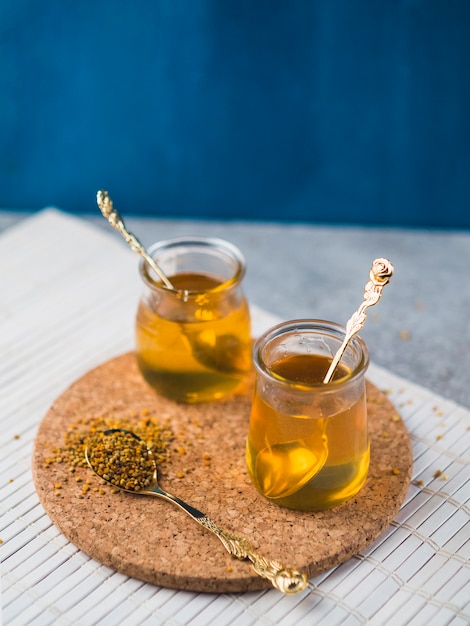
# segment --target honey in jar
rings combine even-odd
[[[256,488],[266,497],[279,505],[301,510],[319,510],[334,506],[349,499],[358,492],[366,480],[369,464],[369,443],[367,425],[367,412],[364,375],[368,364],[368,357],[366,345],[358,338],[351,344],[328,384],[322,383],[336,350],[344,334],[342,328],[329,322],[300,320],[279,325],[259,339],[254,350],[257,375],[252,407],[246,452],[248,472]]]
[[[145,287],[136,315],[136,351],[138,364],[143,377],[157,392],[178,402],[191,403],[213,401],[232,393],[243,385],[251,368],[251,338],[249,309],[240,285],[244,274],[244,261],[239,251],[229,243],[219,239],[195,238],[171,240],[160,244],[150,250],[175,287],[176,293],[169,290],[156,280],[152,279],[145,264],[140,265]]]

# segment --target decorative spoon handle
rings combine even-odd
[[[248,540],[229,531],[222,529],[206,516],[198,520],[201,525],[216,534],[228,552],[233,556],[239,559],[247,559],[251,561],[253,569],[259,576],[269,580],[274,587],[285,594],[293,594],[302,591],[307,587],[308,581],[306,574],[302,573],[295,569],[286,568],[282,563],[265,558],[256,551]]]
[[[156,485],[151,492],[147,490],[145,493],[155,495],[171,502],[178,506],[203,527],[216,535],[222,543],[231,556],[241,560],[247,559],[251,561],[254,571],[261,577],[270,581],[273,587],[286,594],[293,594],[304,590],[309,583],[306,574],[294,569],[285,568],[280,562],[270,560],[263,557],[256,551],[248,540],[222,528],[216,524],[206,515],[177,497],[168,493]]]
[[[394,268],[390,261],[384,258],[374,260],[369,275],[370,281],[365,285],[364,300],[356,312],[351,316],[346,325],[346,333],[342,344],[336,354],[323,381],[326,385],[330,381],[337,366],[349,342],[364,326],[366,319],[366,310],[377,303],[381,297],[383,289],[388,283],[394,271]]]
[[[107,191],[100,189],[97,193],[97,203],[103,215],[108,221],[124,238],[126,242],[131,248],[135,252],[139,254],[143,257],[156,273],[168,289],[176,291],[171,282],[154,260],[147,252],[144,247],[136,237],[126,229],[124,222],[120,214],[114,207],[111,199]]]

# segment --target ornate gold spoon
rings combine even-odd
[[[108,221],[123,237],[132,250],[142,256],[160,278],[167,289],[174,292],[176,297],[186,303],[189,298],[189,291],[185,289],[177,290],[163,271],[136,237],[126,229],[124,222],[119,212],[113,207],[113,203],[107,191],[100,189],[97,193],[97,203],[103,215]],[[186,335],[191,346],[196,360],[209,369],[220,371],[224,369],[223,360],[216,357],[212,344],[205,342],[198,336],[194,338],[187,335],[182,324],[182,332]],[[240,361],[239,354],[243,354],[243,350],[241,350],[237,338],[232,335],[225,335],[218,338],[218,351],[232,351],[232,357],[227,360],[225,366],[225,372],[245,372],[246,368],[244,364],[238,367]],[[213,294],[227,287],[233,279],[222,283],[211,290]]]
[[[113,207],[113,203],[107,191],[100,189],[97,193],[97,203],[103,215],[108,221],[112,227],[116,229],[123,237],[132,250],[136,252],[143,257],[150,266],[156,273],[167,289],[174,291],[176,293],[180,293],[175,288],[167,276],[148,253],[144,247],[136,237],[126,229],[123,219],[117,210]]]
[[[238,372],[245,374],[247,367],[242,361],[244,354],[236,337],[228,334],[218,337],[217,348],[218,352],[228,352],[228,357],[225,361],[214,354],[214,348],[211,343],[205,342],[199,334],[193,337],[186,332],[182,323],[182,331],[186,336],[193,350],[193,354],[197,361],[207,368],[231,373]],[[142,256],[160,278],[167,289],[174,292],[175,296],[183,302],[187,302],[191,293],[186,289],[177,290],[163,271],[136,237],[126,229],[124,222],[120,214],[114,207],[108,192],[100,189],[97,193],[97,203],[103,215],[108,221],[123,237],[132,250]],[[227,288],[234,279],[232,278],[211,289],[211,294]]]
[[[388,283],[394,271],[394,268],[390,261],[384,258],[378,258],[373,263],[369,275],[370,281],[365,285],[364,300],[356,312],[351,316],[346,325],[346,332],[345,337],[333,360],[323,381],[326,385],[330,380],[350,341],[364,326],[366,319],[366,310],[377,303],[381,297],[383,289]]]
[[[270,581],[275,588],[286,594],[293,594],[304,590],[308,584],[308,579],[305,573],[286,568],[279,562],[269,560],[261,556],[246,539],[218,526],[205,514],[180,499],[163,490],[158,484],[157,467],[151,451],[142,439],[132,432],[124,429],[110,429],[97,434],[89,440],[85,453],[88,465],[95,473],[107,482],[127,492],[159,497],[177,505],[199,524],[216,535],[230,554],[240,560],[250,559],[254,571],[260,576]]]

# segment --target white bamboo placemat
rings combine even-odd
[[[414,463],[413,482],[403,506],[393,523],[369,548],[342,565],[312,580],[308,591],[288,598],[273,590],[235,595],[200,594],[159,588],[122,575],[94,561],[79,551],[55,528],[40,505],[31,477],[31,456],[36,428],[52,402],[77,378],[95,366],[133,347],[133,317],[140,290],[136,258],[117,237],[55,210],[45,210],[0,236],[0,412],[1,426],[0,539],[3,624],[15,626],[58,624],[75,626],[131,624],[137,626],[147,624],[236,626],[286,624],[292,625],[425,624],[429,626],[470,624],[470,411],[423,388],[407,382],[372,364],[368,374],[372,382],[387,392],[404,419],[412,438]],[[253,306],[255,334],[279,320]]]

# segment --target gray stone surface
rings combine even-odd
[[[286,320],[306,317],[328,319],[344,324],[361,302],[372,259],[383,256],[389,258],[395,266],[395,276],[385,289],[380,303],[370,310],[362,336],[368,344],[372,361],[407,379],[420,384],[465,406],[470,408],[470,281],[466,268],[470,266],[470,231],[449,232],[268,223],[143,219],[128,218],[126,225],[146,245],[165,238],[187,235],[219,236],[229,240],[242,250],[247,260],[246,293],[251,301]],[[0,231],[28,215],[3,212],[0,216]],[[87,217],[102,228],[110,229],[104,219],[99,216]]]

